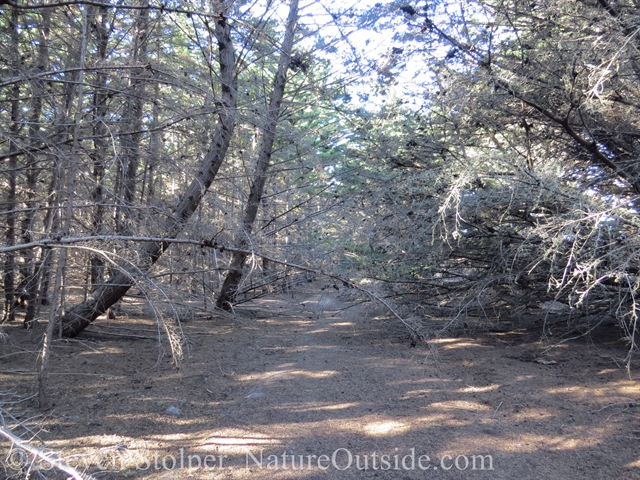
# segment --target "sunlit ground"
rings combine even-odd
[[[640,430],[640,384],[615,362],[624,352],[623,346],[599,344],[568,344],[545,350],[541,344],[496,343],[491,336],[436,340],[436,351],[425,347],[411,348],[406,332],[394,322],[361,308],[339,311],[344,305],[334,295],[313,295],[300,306],[297,299],[283,298],[259,302],[255,315],[214,321],[198,320],[183,325],[193,342],[190,356],[177,371],[165,357],[158,363],[157,342],[91,336],[55,345],[51,395],[56,406],[42,416],[31,402],[12,409],[29,425],[39,425],[38,436],[70,464],[99,478],[187,479],[232,478],[390,478],[502,478],[509,479],[640,478],[640,454],[636,448]],[[18,395],[33,392],[32,357],[17,354],[27,343],[20,343],[16,328],[15,343],[6,354],[12,365],[0,373],[3,388]],[[136,323],[124,318],[113,323],[141,329],[147,320]],[[534,359],[543,354],[555,364],[537,364]],[[168,407],[179,408],[180,415],[167,414]]]

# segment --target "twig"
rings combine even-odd
[[[604,410],[611,407],[624,405],[629,407],[634,406],[640,406],[640,402],[619,402],[615,403],[606,405],[601,408],[600,409],[591,411],[590,413],[596,413]]]
[[[129,328],[118,326],[107,325],[103,323],[104,324],[96,325],[92,325],[95,327],[108,330],[127,331],[137,333],[156,333],[157,331],[158,330]]]
[[[13,401],[4,401],[4,399],[1,403],[1,405],[15,405],[29,400],[37,396],[37,394],[33,394],[33,395]],[[0,415],[10,414],[1,408],[0,409],[2,412]]]
[[[588,335],[595,329],[601,325],[605,320],[604,316],[601,320],[588,330],[585,332],[579,335],[564,339],[563,340],[558,342],[555,346],[557,346],[567,342],[581,338]]]
[[[127,334],[120,334],[111,332],[94,330],[94,328],[100,328],[94,325],[93,325],[91,329],[87,329],[84,331],[90,334],[111,336],[123,338],[128,338],[148,340],[155,340],[155,337],[143,336]]]
[[[426,342],[427,338],[412,326],[401,316],[381,297],[342,276],[313,268],[287,262],[264,255],[251,250],[241,249],[217,244],[215,241],[156,237],[126,236],[114,235],[100,235],[96,236],[49,238],[13,246],[0,247],[0,253],[5,253],[41,247],[46,248],[72,248],[73,244],[94,241],[118,240],[123,241],[170,244],[189,244],[199,246],[203,248],[211,248],[219,250],[221,253],[225,251],[244,254],[248,256],[257,256],[275,264],[327,277],[341,282],[346,286],[351,287],[364,293],[381,304],[408,329],[414,341],[420,340]]]
[[[12,442],[12,444],[29,453],[37,457],[42,459],[51,465],[66,473],[76,480],[93,480],[92,475],[84,475],[62,461],[55,458],[53,452],[47,453],[15,435],[7,428],[0,426],[0,435]]]
[[[40,438],[37,432],[35,432],[24,423],[19,420],[13,415],[5,409],[0,407],[0,425],[3,427],[8,428],[4,417],[8,417],[33,437],[32,438],[36,438],[44,446],[44,441]],[[29,399],[35,398],[38,394],[34,394],[30,396],[15,402],[11,402],[8,404],[16,404]],[[6,405],[8,403],[3,401],[2,405]]]

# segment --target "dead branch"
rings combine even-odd
[[[46,452],[32,445],[28,442],[15,435],[6,426],[0,426],[0,436],[4,437],[10,441],[12,445],[31,454],[32,455],[43,460],[49,464],[66,473],[76,480],[92,480],[95,478],[90,475],[83,475],[75,469],[59,459],[55,458],[55,453],[51,452]]]
[[[417,329],[412,326],[386,301],[374,293],[339,275],[314,268],[287,262],[250,250],[218,245],[215,241],[205,240],[185,239],[154,237],[107,235],[93,236],[49,238],[13,246],[0,247],[0,254],[10,252],[36,248],[73,248],[73,244],[97,241],[116,240],[126,242],[153,242],[167,244],[187,244],[219,250],[220,253],[226,252],[244,254],[248,256],[257,256],[270,262],[294,269],[324,276],[340,282],[345,286],[353,288],[365,294],[380,303],[408,329],[413,340],[426,342],[428,340]]]

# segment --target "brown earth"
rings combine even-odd
[[[622,362],[627,350],[615,331],[610,337],[580,339],[551,348],[526,330],[438,340],[413,348],[405,328],[371,304],[356,304],[346,292],[322,291],[313,284],[296,293],[255,301],[238,309],[235,316],[196,314],[182,323],[191,347],[180,369],[175,369],[158,344],[155,322],[130,300],[124,307],[129,314],[114,321],[101,321],[80,339],[55,341],[50,393],[54,408],[41,413],[33,400],[10,403],[35,393],[35,335],[15,325],[4,325],[10,341],[0,345],[0,404],[38,434],[31,443],[42,448],[38,438],[71,464],[99,479],[304,479],[341,478],[412,479],[640,479],[640,382],[629,377]],[[1,478],[24,478],[17,470],[19,453],[0,440]],[[44,478],[67,478],[43,469]],[[15,421],[7,418],[7,425],[22,434]],[[180,415],[167,414],[168,407],[180,408]],[[637,379],[637,364],[630,372]]]

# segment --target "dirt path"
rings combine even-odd
[[[640,479],[640,383],[629,379],[619,362],[624,353],[621,344],[568,343],[540,357],[539,345],[504,334],[486,335],[478,339],[454,338],[433,342],[438,351],[411,346],[405,331],[381,312],[360,305],[349,308],[349,297],[333,290],[311,290],[264,300],[238,310],[236,318],[194,319],[183,326],[193,343],[191,357],[178,372],[164,359],[158,363],[156,341],[88,335],[81,341],[57,344],[53,377],[61,380],[51,393],[57,404],[46,418],[37,420],[47,429],[39,434],[48,445],[69,456],[69,461],[96,473],[96,478],[195,479],[305,479],[338,478],[413,479],[501,478],[508,479]],[[34,376],[14,373],[31,367],[29,334],[12,327],[12,343],[3,347],[0,382],[18,395],[34,392]],[[126,319],[114,324],[143,330],[153,325],[149,319]],[[30,419],[36,410],[23,404],[12,411]],[[15,458],[3,456],[8,479]],[[169,406],[180,409],[180,415],[166,413]]]

